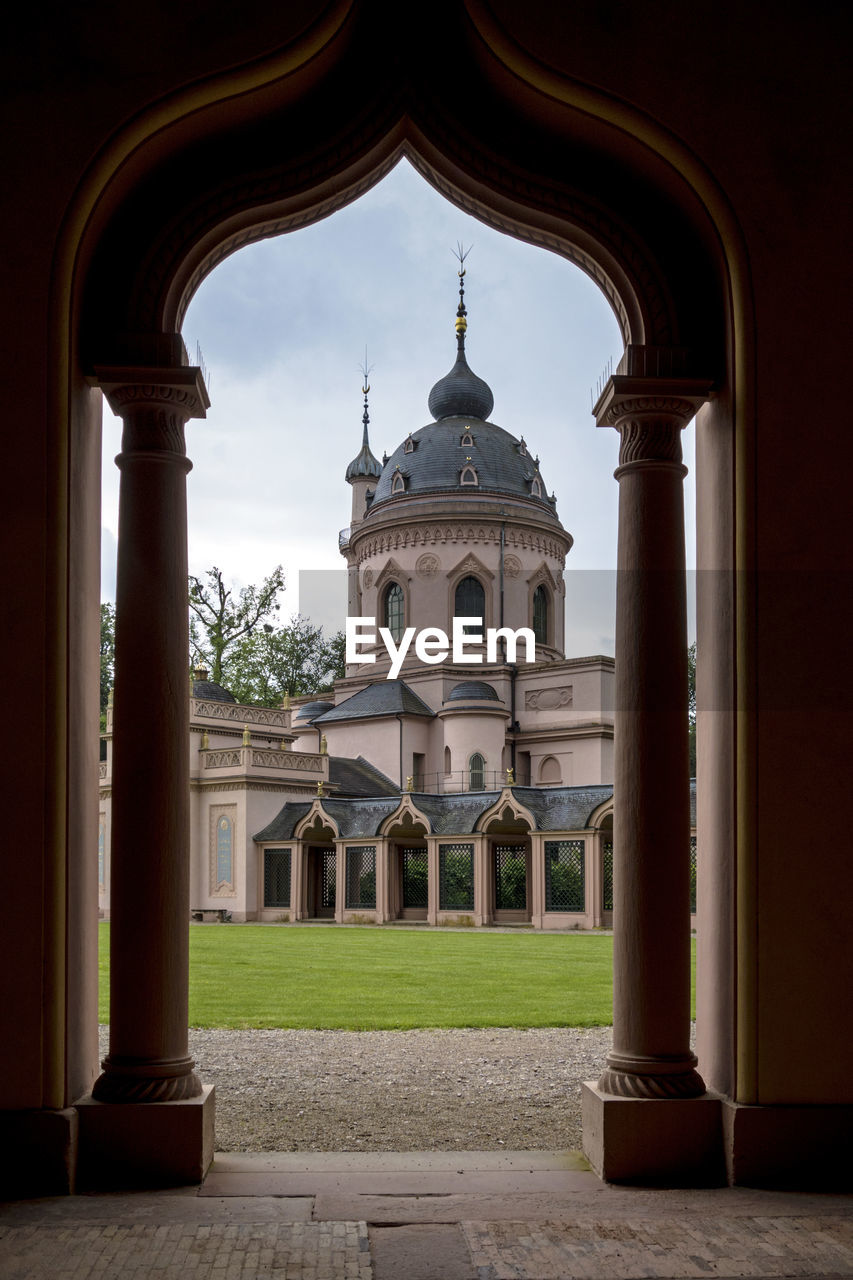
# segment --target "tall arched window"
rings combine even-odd
[[[546,588],[540,584],[535,590],[533,598],[533,625],[534,637],[537,644],[548,644],[549,599]]]
[[[467,575],[459,582],[455,590],[454,611],[454,617],[473,617],[482,619],[482,626],[485,627],[485,591],[479,580],[471,575]],[[466,628],[466,632],[476,633],[481,629],[470,623]]]
[[[403,635],[405,610],[404,605],[404,594],[400,585],[396,583],[391,583],[386,590],[384,598],[384,625],[390,632],[395,642],[399,643]]]
[[[485,789],[485,759],[479,752],[475,752],[470,758],[469,763],[469,791],[480,791]]]

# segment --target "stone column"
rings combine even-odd
[[[191,467],[185,451],[184,426],[189,417],[203,417],[209,402],[200,371],[195,368],[99,368],[97,376],[113,411],[123,419],[122,450],[116,460],[121,472],[117,578],[113,761],[110,1047],[92,1096],[108,1103],[172,1102],[198,1097],[203,1091],[188,1052],[189,869],[190,838],[186,476]]]
[[[616,621],[616,709],[614,803],[614,1044],[597,1089],[604,1094],[640,1099],[695,1098],[706,1091],[689,1046],[690,999],[688,742],[687,737],[686,600],[681,432],[707,397],[708,384],[689,381],[613,376],[596,408],[597,424],[613,426],[620,432],[618,567]]]

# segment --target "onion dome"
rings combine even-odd
[[[236,699],[233,694],[218,683],[210,680],[208,670],[199,666],[193,671],[192,686],[192,695],[195,699],[228,703],[236,703]]]
[[[453,369],[433,386],[428,399],[429,410],[436,421],[454,417],[469,417],[485,421],[491,413],[494,405],[493,393],[487,383],[472,372],[467,362],[465,352],[465,336],[467,329],[467,314],[464,302],[464,283],[465,269],[461,265],[465,257],[460,250],[460,295],[455,325],[457,337],[457,357]]]
[[[351,483],[360,478],[376,479],[380,476],[382,467],[370,449],[368,431],[369,418],[368,401],[369,385],[367,381],[365,365],[365,378],[362,390],[364,397],[363,424],[363,440],[361,450],[348,466],[345,475],[346,480]]]

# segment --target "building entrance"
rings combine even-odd
[[[334,918],[336,902],[336,851],[334,847],[322,846],[311,846],[307,852],[306,881],[306,913],[309,918]]]
[[[416,845],[399,847],[400,899],[400,919],[424,920],[427,918],[428,898],[428,861],[426,845]]]
[[[531,916],[529,904],[530,856],[526,843],[500,843],[493,846],[492,858],[494,881],[495,923],[510,923],[530,920]]]

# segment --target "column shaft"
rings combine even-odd
[[[107,1102],[174,1101],[202,1093],[188,1050],[189,876],[189,732],[186,475],[191,466],[184,449],[184,422],[204,408],[206,397],[196,384],[195,369],[145,371],[149,380],[107,384],[112,406],[124,419],[122,451],[117,460],[121,473],[117,577],[113,760],[113,811],[111,853],[110,1050],[92,1094]]]
[[[705,1091],[689,1046],[690,1000],[689,870],[689,793],[687,729],[686,604],[683,495],[680,431],[695,411],[692,400],[613,394],[605,420],[620,430],[618,577],[617,585],[614,816],[614,1040],[598,1089],[605,1093],[638,1097],[694,1097]]]

